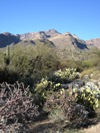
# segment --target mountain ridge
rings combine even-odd
[[[91,47],[91,45],[96,47],[99,48],[100,48],[100,38],[93,38],[95,39],[86,40],[87,45],[90,45]]]
[[[34,32],[30,32],[23,34],[12,34],[8,32],[6,32],[0,33],[0,48],[5,47],[8,45],[13,44],[15,45],[16,44],[22,41],[28,41],[26,40],[30,41],[28,40],[32,41],[31,40],[33,41],[39,39],[43,41],[43,40],[47,40],[53,42],[56,47],[61,48],[76,48],[74,47],[81,49],[87,49],[91,47],[95,47],[100,48],[100,38],[96,39],[87,40],[85,41],[79,38],[74,34],[72,34],[69,32],[67,32],[63,33],[63,34],[54,29],[49,29],[51,30],[44,31]]]

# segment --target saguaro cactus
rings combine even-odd
[[[4,62],[6,66],[10,64],[10,49],[8,45],[7,44],[6,51],[5,53],[4,51]]]

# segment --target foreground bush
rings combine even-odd
[[[51,119],[58,121],[59,120],[66,120],[70,122],[74,120],[79,119],[80,121],[84,121],[88,116],[88,111],[85,110],[84,106],[80,105],[82,104],[77,104],[75,100],[75,97],[72,96],[67,92],[63,89],[62,89],[58,92],[54,93],[50,96],[48,98],[45,104],[45,108],[44,109],[51,114],[49,115]]]
[[[45,107],[44,109],[49,113],[49,117],[54,120],[58,121],[59,119],[60,121],[62,120],[70,122],[73,124],[73,128],[75,126],[80,126],[78,127],[85,126],[86,126],[90,124],[91,123],[89,119],[92,117],[92,118],[96,116],[96,110],[100,105],[100,95],[99,84],[97,85],[92,82],[87,82],[86,84],[81,87],[78,86],[77,88],[71,88],[67,90],[61,89],[61,88],[57,91],[53,93],[47,97],[47,100],[44,107]]]
[[[1,126],[0,128],[4,130],[7,125],[17,123],[22,123],[24,125],[28,122],[33,120],[35,116],[36,117],[39,113],[38,112],[38,105],[37,107],[34,103],[34,100],[29,90],[29,87],[25,88],[23,83],[20,83],[20,85],[17,81],[16,83],[12,85],[10,84],[4,83],[0,84],[0,126]]]

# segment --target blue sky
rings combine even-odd
[[[75,34],[80,38],[86,40],[93,38],[100,38],[100,0],[0,0],[0,33],[5,32],[9,32],[15,34],[20,34],[30,32],[35,32],[44,30],[55,29],[58,31],[62,33],[69,32],[73,34]]]

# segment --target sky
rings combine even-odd
[[[9,32],[15,34],[23,34],[29,32],[34,32],[43,31],[51,29],[54,29],[61,33],[69,32],[72,34],[74,34],[80,38],[84,40],[88,40],[94,38],[100,38],[100,0],[0,0],[0,33],[5,32]]]

